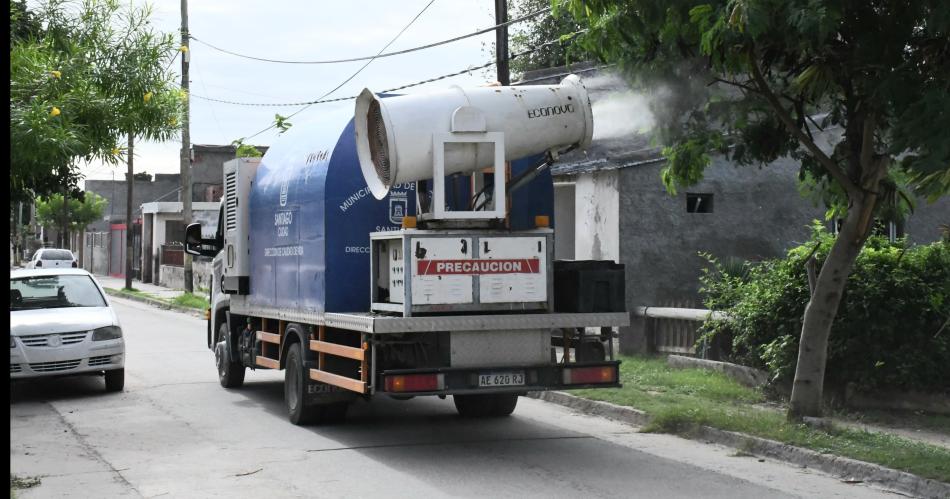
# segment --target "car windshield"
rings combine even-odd
[[[80,307],[103,307],[107,306],[103,297],[91,277],[84,275],[45,275],[10,279],[10,310],[42,309],[49,308]]]
[[[46,260],[73,260],[73,256],[71,252],[67,250],[44,250],[40,256],[41,259]]]

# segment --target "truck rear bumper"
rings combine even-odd
[[[589,363],[552,364],[521,366],[508,366],[388,370],[381,373],[379,378],[380,382],[376,393],[419,396],[426,395],[457,395],[499,393],[523,393],[531,391],[539,391],[593,388],[614,388],[622,386],[619,381],[619,360]],[[523,384],[500,386],[482,386],[481,379],[485,376],[514,376],[523,373]]]

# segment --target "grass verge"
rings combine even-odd
[[[15,497],[14,489],[25,489],[35,487],[41,483],[41,479],[38,477],[20,477],[11,473],[10,478],[11,497]]]
[[[723,374],[697,369],[672,369],[667,366],[665,359],[622,356],[621,375],[622,389],[572,390],[574,395],[631,407],[644,411],[654,419],[643,431],[689,435],[702,425],[748,434],[818,451],[877,464],[950,483],[950,450],[882,433],[840,428],[822,430],[805,425],[786,422],[784,411],[762,407],[765,397],[760,390],[744,387]]]
[[[184,293],[174,298],[164,298],[134,289],[124,289],[108,288],[112,291],[120,295],[136,296],[160,301],[166,303],[201,310],[208,309],[210,305],[206,296],[195,294]]]
[[[205,296],[189,293],[181,294],[168,302],[181,306],[203,310],[209,308],[210,304]]]

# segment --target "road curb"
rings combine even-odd
[[[807,468],[817,469],[843,479],[869,483],[916,497],[937,498],[950,497],[950,484],[873,464],[848,458],[826,454],[754,436],[702,426],[698,431],[682,437],[729,446],[742,451],[783,461]],[[562,392],[548,391],[544,392],[529,392],[527,396],[567,407],[587,414],[600,416],[638,426],[645,426],[653,419],[642,411],[609,403],[586,399]]]
[[[197,309],[167,303],[157,299],[143,297],[121,292],[111,288],[103,288],[108,295],[143,303],[159,308],[187,314],[204,319],[205,317],[205,312]]]

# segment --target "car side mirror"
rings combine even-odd
[[[201,223],[194,223],[186,226],[185,237],[184,251],[189,254],[197,256],[203,256],[214,257],[222,249],[216,244],[216,240],[213,238],[208,239],[202,238],[201,227]]]

